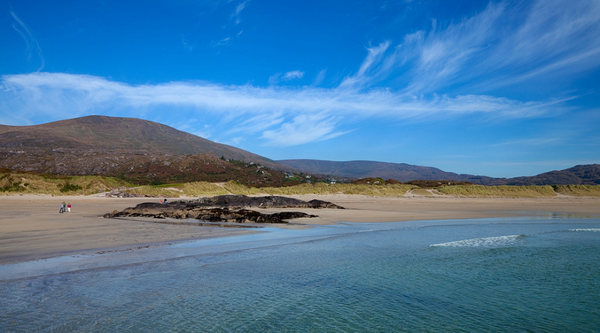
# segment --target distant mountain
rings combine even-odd
[[[547,172],[533,177],[496,178],[446,172],[437,168],[394,163],[367,161],[338,162],[314,160],[290,160],[274,161],[238,148],[213,142],[159,123],[138,119],[101,116],[89,116],[31,126],[12,126],[0,125],[0,168],[56,175],[103,175],[120,177],[132,181],[145,183],[194,181],[203,180],[216,182],[234,180],[253,186],[291,185],[307,179],[294,177],[285,172],[301,170],[309,174],[331,175],[340,178],[361,178],[378,177],[406,182],[416,180],[438,180],[461,181],[484,185],[600,184],[600,164],[583,165],[560,171]],[[313,177],[311,181],[318,181],[321,177]]]
[[[591,164],[589,165],[579,165],[568,169],[543,173],[535,176],[527,177],[519,177],[507,179],[507,184],[512,185],[527,185],[525,184],[539,185],[600,185],[600,164]]]
[[[403,163],[393,163],[370,161],[352,161],[342,162],[302,159],[294,160],[279,160],[278,162],[307,172],[340,177],[360,178],[379,177],[387,179],[394,179],[403,182],[415,180],[442,180],[469,181],[470,177],[476,177],[469,175],[462,175],[450,172],[446,172],[437,168],[412,165]],[[493,178],[481,176],[482,179],[491,179]]]
[[[197,136],[154,122],[132,118],[121,118],[102,116],[89,116],[32,126],[10,126],[0,125],[0,167],[43,174],[72,175],[98,175],[115,176],[142,183],[161,182],[195,181],[199,180],[216,181],[238,180],[243,183],[259,186],[282,184],[286,182],[286,174],[279,169],[291,169],[264,157],[230,146],[213,142]]]
[[[600,184],[600,165],[596,164],[590,165],[583,165],[560,171],[554,171],[531,177],[499,178],[452,173],[443,171],[437,168],[411,165],[403,163],[392,163],[369,161],[354,161],[340,162],[317,160],[299,159],[295,160],[279,160],[278,162],[306,172],[339,177],[361,178],[378,177],[406,182],[414,180],[442,180],[463,181],[483,185],[552,185],[585,184],[591,185]]]

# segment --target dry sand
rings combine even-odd
[[[160,224],[151,219],[145,221],[138,219],[106,219],[99,217],[105,213],[134,206],[139,203],[159,200],[148,198],[109,198],[88,196],[57,197],[38,195],[0,196],[0,265],[71,254],[98,253],[159,246],[172,243],[211,237],[219,237],[254,232],[250,229],[201,227],[197,226]],[[417,197],[387,198],[341,195],[322,196],[305,195],[294,197],[304,200],[319,199],[333,202],[347,209],[292,209],[318,215],[320,218],[292,220],[290,225],[281,225],[287,228],[297,228],[313,224],[330,224],[338,222],[382,222],[426,220],[463,219],[527,215],[532,212],[549,214],[555,212],[567,213],[583,216],[600,216],[600,198],[587,198],[565,197],[525,199],[501,198],[483,198]],[[71,213],[58,214],[62,200],[73,205]],[[263,210],[269,213],[276,210]]]

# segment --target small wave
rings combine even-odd
[[[430,245],[430,247],[489,247],[504,246],[513,244],[517,242],[521,239],[527,236],[523,235],[510,235],[508,236],[502,236],[482,238],[470,239],[456,241],[444,243]]]
[[[569,229],[569,231],[578,232],[600,232],[600,228],[590,228],[586,229]]]

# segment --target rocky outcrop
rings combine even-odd
[[[275,196],[250,197],[242,195],[220,195],[222,196],[206,197],[188,201],[176,201],[173,203],[185,203],[186,205],[198,207],[236,207],[259,208],[318,208],[345,209],[342,207],[329,202],[315,199],[307,202],[302,200],[287,197]]]
[[[161,219],[169,218],[182,219],[194,219],[213,222],[260,223],[287,223],[287,220],[297,218],[307,218],[318,217],[302,212],[280,212],[269,214],[257,212],[246,208],[324,208],[344,209],[332,203],[319,200],[313,200],[308,202],[291,198],[275,196],[257,197],[249,197],[241,195],[226,195],[187,201],[180,200],[165,204],[157,203],[142,203],[124,210],[105,214],[104,218],[129,217],[149,217]]]
[[[301,212],[282,212],[271,214],[263,214],[256,211],[244,209],[214,208],[206,209],[172,205],[173,204],[145,203],[132,208],[128,208],[120,212],[108,213],[104,215],[105,218],[124,217],[149,217],[161,219],[167,218],[184,219],[194,219],[212,222],[258,223],[289,223],[285,220],[296,218],[313,217],[318,217],[315,215],[311,215]]]
[[[155,198],[158,196],[144,194],[140,194],[125,192],[108,192],[110,193],[105,193],[105,197],[114,198],[143,198],[141,197],[150,198]],[[170,196],[166,196],[166,197],[166,198],[170,198]],[[165,196],[160,196],[162,197],[160,198],[164,198]]]

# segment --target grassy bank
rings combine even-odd
[[[182,196],[210,196],[228,194],[256,195],[260,194],[277,195],[292,195],[315,194],[320,195],[341,194],[377,196],[401,196],[416,186],[403,184],[372,185],[352,184],[327,184],[323,183],[309,184],[303,184],[286,187],[272,187],[254,188],[232,181],[227,182],[222,186],[207,182],[195,182],[175,184],[137,186],[116,178],[96,176],[43,176],[31,174],[6,174],[0,174],[0,194],[10,195],[21,194],[74,195],[88,195],[112,191],[141,195],[177,197]]]
[[[112,191],[117,192],[123,192],[142,195],[178,197],[182,195],[193,196],[208,196],[225,194],[229,193],[224,188],[215,184],[206,182],[196,182],[176,184],[160,185],[155,186],[151,185],[138,186],[116,178],[111,177],[93,176],[65,176],[22,174],[0,173],[0,194],[8,195],[29,194],[42,194],[58,196],[65,195],[89,195]]]
[[[26,174],[16,174],[4,173],[0,175],[0,193],[5,194],[38,194],[61,195],[87,195],[107,191],[117,188],[123,188],[127,186],[126,182],[111,177],[91,176],[70,176],[66,177],[62,176]]]
[[[600,197],[600,185],[555,185],[553,187],[556,192],[564,195],[577,196],[581,196]]]
[[[492,186],[470,185],[461,185],[459,186],[445,186],[438,188],[438,191],[447,195],[473,197],[513,197],[520,198],[551,197],[556,196],[559,194],[571,196],[586,197],[600,197],[600,185],[565,185],[543,186]]]
[[[359,195],[387,197],[403,197],[409,189],[418,194],[430,196],[429,192],[415,185],[403,184],[387,184],[383,185],[363,184],[331,184],[323,183],[303,184],[286,187],[267,187],[259,188],[249,187],[233,181],[229,181],[221,186],[207,182],[195,182],[175,184],[138,186],[113,177],[89,176],[52,176],[44,175],[0,173],[0,194],[11,195],[22,194],[75,195],[88,195],[112,191],[126,192],[134,194],[160,197],[199,196],[210,196],[228,194],[259,195],[329,195],[336,194]],[[513,186],[449,185],[437,187],[439,193],[451,196],[464,197],[509,197],[520,198],[553,197],[559,194],[573,196],[600,197],[600,185],[567,185],[545,186]]]
[[[380,196],[403,196],[406,192],[415,187],[412,185],[399,184],[377,185],[343,184],[327,184],[323,183],[309,184],[302,184],[293,186],[276,188],[272,187],[256,188],[250,188],[235,182],[229,182],[224,186],[229,192],[235,194],[254,195],[258,194],[281,195],[299,195],[310,194],[323,195],[340,194],[357,195]]]
[[[443,186],[438,188],[438,191],[447,195],[467,197],[510,197],[523,198],[546,197],[552,197],[557,195],[552,186],[493,186],[471,185],[459,185],[457,186]]]

